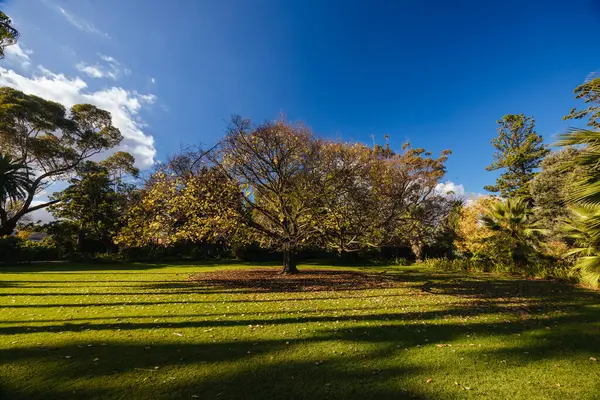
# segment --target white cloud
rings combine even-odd
[[[82,62],[81,62],[76,65],[76,68],[80,71],[85,73],[89,76],[93,78],[102,78],[107,76],[103,70],[97,65],[88,65]]]
[[[156,83],[156,79],[153,77],[151,77],[151,83],[154,84]]]
[[[130,70],[122,67],[118,61],[112,57],[100,54],[99,57],[106,63],[102,64],[98,63],[92,65],[81,62],[76,65],[76,68],[90,77],[95,78],[108,78],[116,81],[120,76],[132,74]]]
[[[114,125],[119,128],[124,138],[120,149],[129,152],[135,156],[137,167],[144,169],[153,165],[156,153],[153,136],[147,134],[142,130],[145,126],[139,115],[143,107],[152,103],[157,99],[154,95],[142,94],[115,86],[94,92],[87,91],[87,83],[79,77],[69,78],[63,74],[55,73],[39,65],[39,73],[31,76],[24,76],[12,70],[0,68],[0,85],[9,86],[30,94],[34,94],[43,98],[59,102],[68,108],[75,104],[82,103],[89,103],[111,112]]]
[[[17,66],[25,68],[29,67],[31,63],[30,56],[33,52],[33,51],[22,46],[18,43],[14,44],[15,45],[8,46],[4,49],[7,61],[11,64]]]
[[[62,7],[51,3],[47,1],[46,3],[51,5],[55,7],[71,25],[75,27],[81,31],[96,34],[110,38],[108,34],[99,30],[95,25],[73,14]]]
[[[465,193],[464,185],[460,184],[456,184],[450,181],[447,181],[443,183],[439,183],[436,187],[436,191],[441,194],[453,195],[456,197],[464,197]]]

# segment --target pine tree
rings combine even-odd
[[[542,160],[549,152],[547,146],[543,144],[543,139],[535,130],[535,120],[522,114],[507,114],[498,123],[498,136],[490,142],[496,150],[494,154],[494,162],[485,169],[489,171],[505,170],[497,180],[495,185],[489,185],[484,188],[491,192],[499,193],[502,198],[522,198],[530,202],[532,202],[529,185],[535,174],[535,169],[539,167]]]

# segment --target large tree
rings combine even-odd
[[[55,199],[36,205],[32,204],[34,197],[55,181],[69,179],[83,162],[102,152],[113,148],[119,144],[123,138],[119,130],[112,125],[111,114],[90,104],[76,104],[68,111],[60,104],[7,87],[2,87],[0,91],[0,153],[8,154],[18,163],[25,165],[26,172],[32,176],[32,180],[18,209],[9,214],[5,207],[0,208],[0,236],[10,234],[22,217],[33,211],[41,209],[59,201]]]
[[[227,134],[222,142],[218,163],[225,174],[242,189],[242,200],[244,208],[252,214],[247,221],[248,228],[261,244],[283,253],[283,273],[296,273],[296,255],[298,250],[315,238],[318,232],[314,216],[318,193],[313,187],[318,181],[318,165],[320,142],[304,124],[292,124],[283,120],[253,126],[249,120],[235,117]]]
[[[494,162],[485,169],[489,171],[504,170],[494,185],[489,185],[484,188],[489,191],[498,193],[504,198],[511,198],[520,197],[531,201],[529,185],[535,174],[535,169],[539,167],[542,160],[549,152],[543,141],[542,137],[535,130],[535,122],[533,118],[520,114],[508,114],[498,121],[498,136],[490,141],[496,150],[494,154]]]
[[[0,59],[4,58],[4,48],[8,46],[16,44],[19,37],[19,32],[12,26],[12,22],[10,18],[4,13],[0,10]]]

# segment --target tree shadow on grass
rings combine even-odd
[[[305,337],[210,342],[209,336],[201,343],[128,344],[121,342],[95,343],[89,348],[86,342],[54,347],[26,347],[0,350],[0,358],[5,364],[30,365],[33,370],[23,387],[5,385],[2,398],[164,398],[190,398],[194,395],[204,398],[285,398],[289,399],[322,398],[356,399],[375,398],[443,398],[452,397],[416,389],[413,383],[408,382],[412,377],[430,373],[422,366],[418,367],[397,357],[407,349],[414,351],[432,349],[443,354],[451,348],[446,344],[453,343],[453,349],[464,349],[475,359],[485,352],[495,363],[503,359],[523,363],[574,355],[585,359],[587,355],[600,353],[600,343],[594,330],[584,328],[600,321],[599,311],[594,309],[544,320],[515,320],[503,322],[472,321],[467,323],[439,322],[442,315],[436,312],[367,315],[354,321],[360,324],[335,328],[322,328]],[[138,330],[142,332],[154,326],[173,329],[246,325],[249,321],[215,321],[211,323],[153,324],[116,324],[111,327],[100,325],[104,329]],[[504,338],[527,333],[536,333],[536,340],[522,341],[516,346],[504,346],[501,350],[479,349],[460,341],[468,335],[472,341],[489,337]],[[335,354],[315,350],[306,356],[293,352],[295,348],[304,349],[314,345],[330,349],[329,343],[367,345],[368,351],[360,354]],[[303,325],[307,323],[321,321],[334,322],[332,317],[316,317],[250,321],[254,323]],[[363,322],[379,322],[374,325],[359,325]],[[338,316],[336,321],[350,321]],[[553,329],[545,329],[545,324],[551,324]],[[450,315],[454,315],[452,310],[444,310]],[[443,368],[452,369],[449,362]]]
[[[3,361],[11,363],[35,363],[35,369],[25,385],[18,387],[8,378],[0,389],[0,397],[8,399],[33,399],[150,398],[187,399],[191,398],[268,399],[305,399],[309,398],[354,399],[379,398],[384,399],[415,398],[419,399],[434,398],[403,387],[402,381],[422,371],[412,366],[383,367],[369,364],[365,358],[374,362],[389,355],[389,351],[362,355],[330,356],[322,355],[291,359],[286,354],[298,344],[284,339],[273,340],[188,344],[131,345],[120,343],[94,343],[93,347],[70,345],[51,348],[24,348],[0,351]]]
[[[191,266],[200,268],[224,266],[231,267],[255,265],[257,263],[249,263],[236,260],[211,260],[209,261],[191,261],[187,262],[183,261],[147,263],[142,262],[128,263],[116,263],[112,264],[102,263],[56,262],[23,263],[21,264],[0,264],[0,273],[12,273],[53,272],[77,272],[96,271],[100,272],[105,271],[120,271],[124,272],[131,271],[140,271],[164,268],[178,266]]]

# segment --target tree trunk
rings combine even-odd
[[[81,227],[80,226],[77,237],[76,250],[77,252],[81,252],[83,247],[83,243],[85,238],[85,233],[83,228]]]
[[[415,256],[417,264],[418,263],[423,261],[423,254],[424,246],[420,243],[414,242],[412,243],[411,244],[411,248]]]
[[[293,251],[287,249],[283,251],[283,270],[280,272],[283,274],[294,274],[300,272],[297,270],[296,263],[296,256]]]
[[[11,235],[15,229],[18,221],[10,219],[6,223],[1,226],[0,227],[0,237]]]

